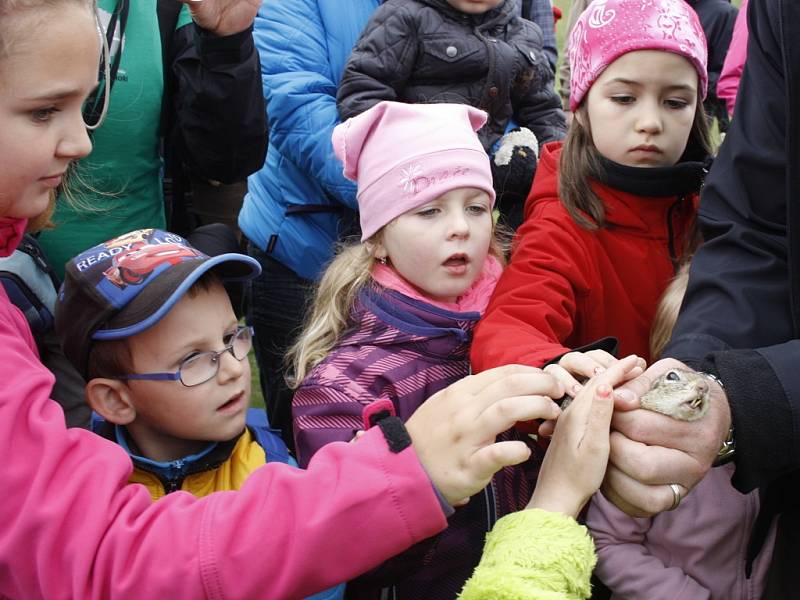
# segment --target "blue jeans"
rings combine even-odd
[[[301,277],[249,242],[246,252],[261,263],[263,273],[249,283],[247,297],[247,322],[255,329],[254,346],[256,359],[260,373],[260,380],[267,413],[271,426],[281,430],[281,435],[289,449],[294,453],[294,444],[291,411],[292,392],[285,383],[286,366],[284,358],[288,349],[294,342],[301,330],[313,289],[313,283]]]

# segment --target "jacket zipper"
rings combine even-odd
[[[675,211],[685,200],[687,196],[680,196],[678,200],[669,207],[667,214],[668,246],[669,258],[673,267],[673,271],[677,273],[679,262],[675,246],[673,222],[673,216]]]

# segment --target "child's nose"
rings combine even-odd
[[[221,381],[225,381],[237,379],[243,375],[245,367],[244,363],[246,359],[240,361],[234,357],[230,351],[224,351],[219,357],[220,365],[219,363],[218,377]]]
[[[74,114],[65,125],[65,129],[62,138],[56,148],[56,152],[59,157],[75,160],[87,156],[93,147],[87,131],[83,116],[79,111]]]
[[[660,111],[657,106],[648,105],[642,106],[637,117],[636,125],[637,131],[648,133],[657,133],[661,131],[663,127]]]
[[[469,224],[463,211],[455,211],[451,214],[449,223],[450,229],[450,235],[456,237],[463,237],[469,234]]]

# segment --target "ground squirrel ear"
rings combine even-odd
[[[125,425],[133,421],[136,416],[136,411],[131,400],[131,395],[130,391],[123,381],[104,378],[93,378],[87,384],[85,390],[86,399],[91,408],[108,422],[119,425]]]

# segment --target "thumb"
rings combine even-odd
[[[607,431],[610,427],[611,420],[615,406],[615,396],[613,390],[609,385],[600,384],[595,391],[590,412],[590,421],[593,425],[595,423],[600,427]]]
[[[640,408],[640,403],[639,398],[650,389],[651,385],[650,377],[645,374],[643,374],[638,377],[626,383],[621,387],[616,389],[613,394],[614,406],[618,411],[628,411]]]

